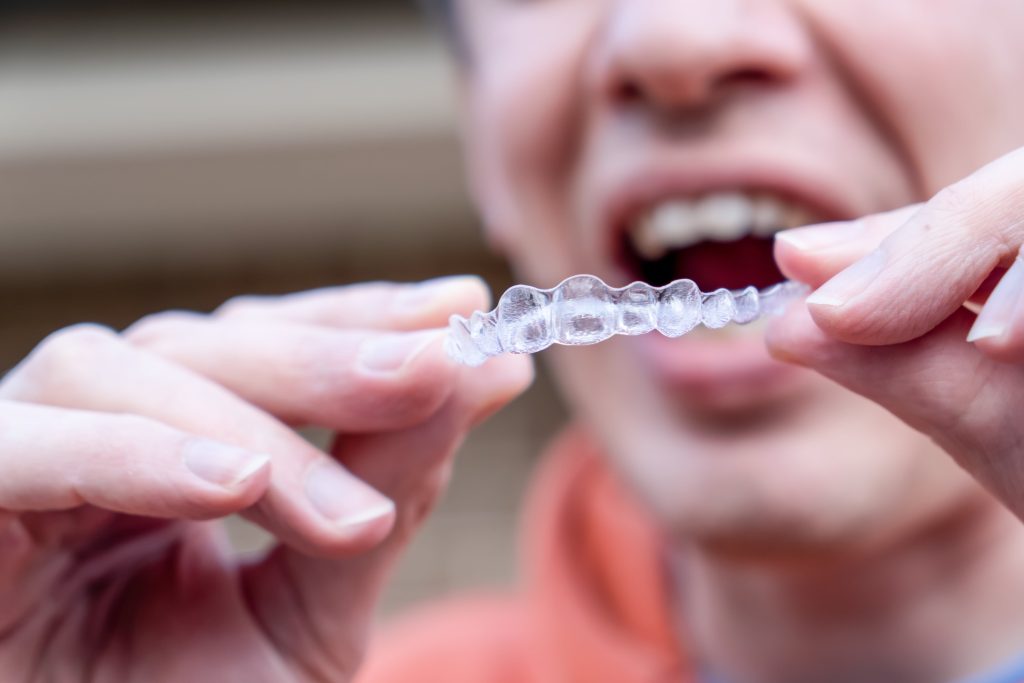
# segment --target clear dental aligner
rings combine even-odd
[[[447,351],[454,360],[468,366],[479,366],[489,358],[503,353],[534,354],[554,344],[571,345],[595,344],[616,335],[642,335],[656,330],[668,337],[680,337],[700,325],[710,329],[718,329],[730,323],[747,324],[762,317],[782,312],[789,302],[807,293],[806,285],[787,281],[760,291],[753,287],[737,291],[722,289],[703,294],[692,280],[681,279],[659,288],[638,281],[621,288],[611,288],[595,275],[577,275],[567,279],[552,289],[543,290],[523,285],[513,286],[501,297],[496,308],[488,313],[476,312],[468,319],[456,315],[451,318],[446,344]]]

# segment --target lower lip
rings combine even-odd
[[[676,339],[668,338],[656,333],[632,339],[642,362],[661,384],[674,391],[686,394],[686,398],[714,400],[718,397],[742,395],[747,401],[756,402],[758,398],[775,394],[782,384],[786,384],[798,374],[798,369],[772,359],[766,349],[761,331],[756,330],[742,330],[739,335],[731,336],[729,331],[715,332],[704,330]]]

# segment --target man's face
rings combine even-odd
[[[470,175],[492,239],[509,256],[523,281],[546,288],[575,273],[594,273],[616,286],[640,279],[657,284],[689,276],[705,290],[770,284],[781,278],[771,259],[771,233],[809,222],[853,217],[917,202],[1024,140],[1024,3],[1014,0],[467,0],[459,7],[469,53],[463,72]],[[615,464],[673,531],[686,538],[739,551],[849,547],[898,537],[981,495],[936,448],[880,409],[806,372],[768,359],[759,326],[665,338],[658,334],[548,352],[570,405],[600,438]]]

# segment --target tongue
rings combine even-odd
[[[740,289],[752,285],[760,289],[779,282],[785,279],[773,260],[773,239],[762,237],[748,236],[732,242],[703,242],[676,252],[675,270],[677,278],[688,278],[694,280],[703,291],[711,291],[719,288]]]

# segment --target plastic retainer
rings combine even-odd
[[[567,279],[554,288],[543,290],[523,285],[514,286],[504,293],[495,309],[489,313],[475,312],[469,319],[452,315],[445,344],[448,354],[459,363],[478,367],[489,358],[504,353],[528,354],[538,352],[552,345],[586,345],[598,343],[616,335],[639,335],[657,331],[668,337],[680,337],[700,325],[714,330],[731,323],[746,324],[765,316],[781,313],[791,301],[809,292],[805,285],[788,280],[759,292],[754,286],[737,291],[722,289],[703,294],[692,280],[681,279],[659,288],[638,281],[621,288],[612,288],[594,275],[577,275]]]

